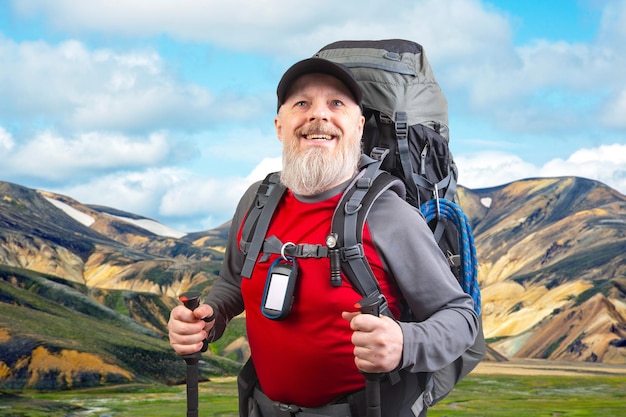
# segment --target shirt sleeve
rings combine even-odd
[[[402,368],[414,372],[430,372],[440,369],[458,358],[466,349],[472,345],[478,332],[479,320],[473,308],[473,299],[465,293],[452,273],[445,257],[439,248],[429,227],[420,212],[391,191],[386,191],[375,203],[367,217],[367,223],[375,246],[385,266],[398,287],[416,321],[399,321],[404,337]],[[394,213],[392,218],[388,213]]]
[[[223,264],[218,278],[206,299],[206,303],[213,307],[215,314],[215,323],[209,337],[210,343],[222,337],[229,320],[243,312],[244,306],[241,291],[241,272],[244,261],[244,256],[239,247],[240,228],[254,199],[259,181],[248,188],[239,202],[233,217],[229,231]]]

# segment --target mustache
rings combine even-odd
[[[319,122],[316,122],[309,125],[296,129],[295,133],[299,136],[305,136],[313,134],[320,134],[334,136],[340,136],[341,132],[337,129],[333,127]]]

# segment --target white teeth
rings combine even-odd
[[[331,140],[333,136],[321,134],[310,134],[312,135],[308,135],[305,137],[309,140]]]

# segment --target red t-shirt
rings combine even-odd
[[[257,262],[250,279],[242,278],[241,289],[246,311],[247,334],[255,367],[261,387],[268,397],[275,401],[309,407],[322,406],[338,398],[364,387],[366,381],[354,364],[352,333],[348,322],[341,317],[342,311],[356,311],[354,304],[362,298],[344,276],[342,286],[333,288],[330,283],[330,262],[328,258],[297,258],[299,273],[291,314],[283,320],[271,320],[261,313],[261,303],[269,267],[279,255],[272,255],[267,262]],[[267,236],[275,236],[283,242],[303,243],[324,245],[331,228],[331,220],[341,194],[320,202],[301,202],[288,191],[274,214]],[[391,283],[376,252],[366,225],[363,234],[364,252],[394,315],[398,316],[398,291]]]

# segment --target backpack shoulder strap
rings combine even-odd
[[[241,273],[242,277],[250,277],[253,269],[263,245],[264,239],[274,212],[286,189],[286,187],[280,183],[280,174],[276,172],[267,175],[258,188],[252,204],[242,226],[242,237],[240,243],[240,247],[246,256]]]
[[[334,214],[331,229],[337,238],[342,264],[342,269],[352,284],[364,297],[375,296],[382,292],[365,256],[362,243],[362,234],[366,217],[377,198],[390,188],[394,188],[401,196],[404,192],[404,185],[400,179],[380,169],[381,162],[389,151],[381,148],[375,148],[372,152],[373,157],[363,156],[361,162],[362,170],[343,195]]]

